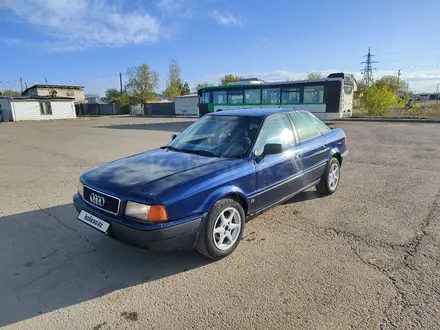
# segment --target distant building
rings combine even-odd
[[[24,97],[23,96],[14,98],[6,97],[0,97],[0,106],[1,112],[0,121],[6,121],[40,120],[65,119],[76,118],[75,106],[73,98],[66,98],[58,97],[54,98],[50,97],[40,97],[36,96],[32,97]]]
[[[86,99],[85,98],[84,87],[80,86],[53,85],[35,85],[30,87],[23,91],[22,96],[31,97],[36,97],[34,96],[43,97],[48,97],[56,98],[63,97],[74,98],[74,103],[84,103]]]
[[[92,104],[105,103],[99,95],[95,94],[86,94],[85,97],[86,100],[85,103],[90,104]]]
[[[414,94],[413,96],[415,100],[433,100],[440,99],[439,94],[433,93],[426,93],[422,94]]]

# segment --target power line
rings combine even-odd
[[[377,63],[379,63],[377,61],[373,61],[372,58],[374,56],[371,52],[371,50],[369,46],[368,52],[369,53],[363,57],[367,57],[365,58],[367,59],[359,64],[365,64],[364,69],[360,71],[363,76],[363,83],[367,85],[367,86],[371,86],[374,82],[373,74],[373,70],[375,70],[376,69],[372,67],[372,64]]]

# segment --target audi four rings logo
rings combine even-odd
[[[103,207],[105,203],[105,201],[104,197],[101,196],[94,193],[91,193],[89,198],[90,202],[91,202],[96,205]]]

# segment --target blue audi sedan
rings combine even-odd
[[[302,191],[315,186],[319,194],[330,195],[336,191],[340,182],[340,168],[348,152],[346,135],[342,129],[331,129],[309,112],[300,110],[275,108],[265,109],[260,108],[218,112],[209,114],[201,118],[162,148],[145,152],[106,164],[85,173],[80,177],[78,192],[73,198],[74,204],[79,213],[78,219],[109,236],[130,244],[151,250],[196,249],[205,256],[215,260],[220,259],[232,253],[240,242],[247,218],[289,199]]]

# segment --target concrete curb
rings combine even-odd
[[[440,124],[440,119],[420,119],[414,118],[416,119],[404,118],[343,118],[341,119],[329,120],[327,121],[334,122],[387,122],[387,123],[391,122],[398,123],[429,123]]]

